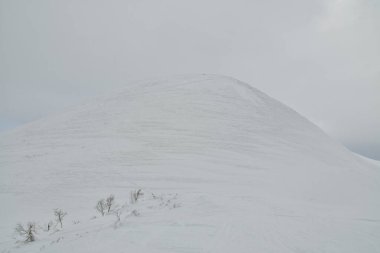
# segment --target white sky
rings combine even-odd
[[[86,98],[122,87],[129,80],[165,75],[192,73],[211,73],[229,75],[251,84],[295,109],[321,127],[329,134],[355,150],[380,159],[380,0],[258,0],[190,0],[186,1],[178,0],[67,0],[63,1],[43,0],[0,0],[0,129],[7,129],[61,110]]]

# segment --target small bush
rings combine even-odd
[[[135,190],[130,193],[130,201],[132,204],[137,202],[139,198],[143,196],[143,193],[141,189],[137,189],[139,190]]]
[[[19,235],[25,239],[25,242],[31,242],[35,241],[35,237],[36,229],[35,223],[29,222],[26,227],[22,226],[21,224],[17,224],[15,230]]]
[[[119,227],[121,224],[121,218],[122,210],[120,209],[116,209],[118,210],[114,210],[112,213],[115,215],[116,219],[115,224],[114,222],[114,227],[115,229]]]
[[[135,209],[135,211],[134,209],[131,213],[132,216],[140,216],[140,212],[139,211]]]
[[[102,216],[104,216],[107,206],[107,205],[104,199],[102,199],[98,201],[96,206],[95,207],[98,212],[101,213]]]
[[[115,196],[111,194],[109,197],[108,196],[105,202],[107,210],[107,213],[110,213],[111,209],[111,208],[114,204],[115,197],[113,197]]]

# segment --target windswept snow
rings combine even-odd
[[[0,136],[0,242],[0,252],[216,252],[282,252],[380,252],[380,168],[356,156],[328,137],[319,129],[294,111],[247,84],[231,78],[211,75],[193,75],[130,84],[121,92],[95,99],[58,115],[34,122]],[[61,208],[68,212],[62,230],[51,232],[38,231],[36,242],[27,244],[15,243],[13,229],[18,222],[35,221],[40,227],[53,219],[53,208]],[[97,201],[109,194],[114,194],[119,207],[128,203],[130,191],[142,188],[144,197],[136,203],[125,206],[119,226],[115,226],[116,217],[112,214],[101,218],[94,208]]]

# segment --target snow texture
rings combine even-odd
[[[217,253],[246,252],[323,252],[351,253],[380,252],[380,168],[353,154],[330,138],[314,125],[291,109],[247,84],[228,77],[209,75],[190,75],[129,84],[123,91],[92,100],[64,112],[32,123],[0,135],[0,252],[143,252],[213,252]],[[18,222],[25,224],[30,221],[37,224],[36,242],[27,243],[16,242],[15,227]],[[101,216],[95,209],[96,202],[114,193],[116,203],[121,211],[119,223],[115,214]],[[45,231],[49,220],[54,221],[53,208],[66,210],[62,229],[56,225],[49,231]],[[144,195],[134,203],[130,203],[131,192],[142,188]]]

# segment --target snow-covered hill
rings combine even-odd
[[[355,252],[380,252],[380,169],[354,155],[327,136],[319,129],[294,111],[250,86],[232,78],[210,75],[192,75],[130,84],[121,92],[95,99],[58,115],[34,122],[0,136],[0,246],[1,252],[164,252]],[[94,207],[97,201],[113,193],[119,206],[123,206],[121,220],[115,227],[116,215],[101,217]],[[33,221],[41,227],[37,231],[37,241],[27,244],[17,243],[13,231],[16,223]],[[61,208],[67,211],[63,228],[47,232],[42,229],[53,217],[53,208]],[[129,203],[130,192],[141,188],[145,195],[135,204]]]

